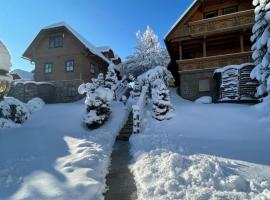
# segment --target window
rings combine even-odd
[[[65,68],[66,72],[73,72],[74,71],[74,67],[75,63],[74,60],[69,60],[65,62]]]
[[[199,80],[199,92],[203,92],[210,91],[210,87],[209,80],[207,79],[203,80]]]
[[[52,73],[53,64],[51,63],[45,63],[44,66],[44,73]]]
[[[229,14],[233,13],[238,12],[238,8],[236,5],[235,7],[231,7],[225,8],[223,10],[223,15]]]
[[[61,35],[58,36],[50,37],[49,42],[49,47],[52,48],[56,48],[63,47],[63,36]]]
[[[94,74],[95,72],[95,65],[94,64],[90,64],[90,72]]]
[[[204,19],[211,18],[218,16],[218,10],[216,10],[214,11],[205,12],[204,14],[204,18],[206,18]]]
[[[73,97],[77,95],[77,91],[75,87],[71,86],[72,87],[68,87],[68,95],[69,97]]]

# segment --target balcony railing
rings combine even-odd
[[[228,65],[239,64],[243,63],[252,62],[252,52],[240,52],[242,53],[237,53],[221,55],[197,58],[192,59],[180,60],[177,61],[179,68],[179,73],[181,73],[196,70],[215,69],[221,67],[227,66]]]
[[[192,36],[192,37],[196,36],[207,35],[216,33],[242,29],[252,27],[254,23],[254,10],[252,9],[250,10],[240,11],[240,12],[224,15],[219,16],[207,19],[200,20],[188,23],[188,25],[185,25],[177,34],[178,37]]]

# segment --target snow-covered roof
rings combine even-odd
[[[113,51],[111,47],[109,46],[100,46],[96,48],[101,52],[107,52],[111,50]]]
[[[20,69],[16,69],[10,72],[11,75],[14,74],[12,75],[16,74],[23,80],[34,80],[33,73]]]
[[[254,63],[242,63],[244,64],[236,65],[230,65],[220,68],[217,69],[213,72],[216,73],[222,73],[227,70],[230,69],[238,69],[236,70],[242,69],[242,68],[247,66],[254,65]]]
[[[182,20],[195,5],[199,0],[193,0],[192,4],[188,7],[185,11],[173,25],[169,30],[167,34],[165,35],[164,39],[166,39],[171,32]]]
[[[98,56],[108,63],[109,64],[111,64],[111,61],[102,54],[98,49],[98,47],[97,47],[91,43],[86,39],[82,36],[70,26],[65,22],[60,22],[58,23],[57,23],[44,27],[43,30],[49,29],[53,28],[62,27],[62,26],[66,28],[83,44],[94,54]]]

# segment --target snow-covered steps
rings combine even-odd
[[[121,130],[118,136],[117,135],[117,140],[126,141],[128,141],[131,134],[132,134],[133,130],[133,116],[131,111],[128,118],[128,119],[126,123],[122,129]]]

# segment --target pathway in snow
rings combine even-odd
[[[130,173],[129,165],[131,161],[132,157],[130,153],[130,144],[128,140],[130,135],[132,132],[132,114],[130,114],[129,118],[126,124],[121,131],[116,142],[115,142],[111,159],[111,164],[110,171],[107,177],[107,185],[109,189],[105,195],[105,200],[137,200],[137,192],[135,183],[134,178],[131,172]]]
[[[85,106],[82,100],[74,103],[47,105],[40,111],[32,115],[30,119],[19,128],[13,129],[0,129],[0,200],[19,200],[23,199],[44,200],[57,200],[61,199],[70,200],[102,200],[106,185],[105,185],[112,148],[116,137],[126,120],[128,112],[121,102],[112,102],[112,107],[113,111],[111,116],[102,127],[92,130],[85,129],[81,124],[81,120],[85,110]]]

